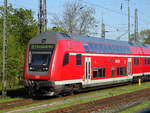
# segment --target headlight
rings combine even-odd
[[[47,66],[46,68],[43,68],[43,71],[48,71],[48,70]]]
[[[30,67],[28,68],[31,70],[34,68]]]

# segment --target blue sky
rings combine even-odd
[[[98,22],[97,33],[96,37],[97,36],[100,36],[101,26],[101,20],[103,14],[104,22],[106,25],[106,30],[111,31],[106,34],[106,38],[115,39],[119,36],[127,32],[127,0],[79,0],[81,1],[86,5],[91,7],[95,9],[96,10],[96,14],[95,16]],[[138,9],[139,21],[139,31],[150,28],[150,12],[149,14],[150,8],[150,0],[130,0],[131,14],[131,33],[133,33],[134,29],[134,9],[136,8]],[[49,27],[53,27],[50,22],[52,15],[56,13],[57,14],[61,15],[63,10],[63,5],[67,0],[47,0],[48,20]],[[38,1],[40,0],[8,0],[8,2],[13,4],[13,6],[18,8],[20,7],[24,8],[31,9],[34,11],[34,15],[36,16],[38,11]],[[126,36],[128,35],[125,35],[123,39],[122,37],[122,40],[126,40]],[[0,4],[2,4],[4,0],[0,0]],[[122,3],[122,10],[120,10],[120,7]]]

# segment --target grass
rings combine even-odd
[[[135,113],[141,110],[148,108],[150,108],[150,101],[148,101],[146,102],[141,104],[134,107],[130,108],[129,109],[122,112],[119,113]]]
[[[7,98],[2,99],[4,98],[0,98],[0,103],[12,101],[17,100],[21,99],[20,98],[16,98],[6,97]]]
[[[84,103],[91,101],[92,101],[108,97],[118,95],[125,93],[127,93],[139,90],[146,88],[149,88],[150,84],[150,82],[146,82],[148,83],[144,83],[140,86],[137,85],[137,84],[125,86],[118,87],[107,89],[98,90],[93,92],[82,94],[81,93],[80,97],[84,96],[88,96],[93,95],[100,94],[99,96],[92,98],[85,99],[81,99],[76,101],[76,100],[78,97],[79,96],[69,97],[69,99],[73,99],[75,100],[67,103],[65,103],[61,105],[57,105],[50,107],[43,108],[36,110],[31,111],[28,113],[37,113],[44,112],[52,110],[59,109],[65,107],[66,107],[77,104]],[[27,108],[33,106],[41,105],[43,104],[47,104],[49,103],[62,101],[64,100],[59,98],[58,99],[54,99],[53,101],[53,99],[45,102],[39,103],[34,104],[21,107],[14,108],[16,109]],[[7,111],[9,111],[8,109]],[[3,110],[2,112],[4,112]]]

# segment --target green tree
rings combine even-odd
[[[51,31],[59,32],[68,33],[68,31],[60,27],[54,27],[50,29],[48,31],[52,32]]]
[[[138,33],[138,36],[136,40],[138,42],[146,44],[150,44],[150,29],[146,29],[148,30],[144,30]],[[132,42],[136,41],[135,40],[135,35],[133,34],[131,34],[130,39],[129,41]]]
[[[145,44],[150,44],[150,29],[146,29],[148,30],[144,30],[140,32],[140,36],[144,41]]]
[[[33,16],[33,14],[32,10],[25,9],[21,8],[17,9],[18,8],[13,8],[12,5],[9,5],[7,9],[8,9],[7,18],[7,23],[8,29],[7,27],[8,36],[7,34],[8,42],[8,48],[7,63],[8,61],[7,68],[8,82],[10,87],[14,86],[14,84],[17,84],[19,80],[22,76],[23,72],[24,59],[25,55],[25,49],[27,44],[29,40],[37,34],[38,30],[38,28],[36,20]],[[0,51],[2,51],[2,34],[3,12],[3,7],[0,7],[0,26],[1,24],[0,31]],[[2,62],[2,58],[1,56],[0,58],[0,62]],[[2,57],[2,52],[0,52],[0,54]],[[1,67],[2,67],[1,63],[0,66]]]

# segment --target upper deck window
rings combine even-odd
[[[95,52],[95,49],[94,44],[89,44],[90,50],[89,52]]]
[[[88,44],[84,44],[85,51],[88,52],[89,52],[89,48]]]
[[[96,52],[99,53],[100,53],[100,49],[98,44],[95,44]]]
[[[104,53],[103,46],[104,45],[100,44],[99,47],[101,53]]]

